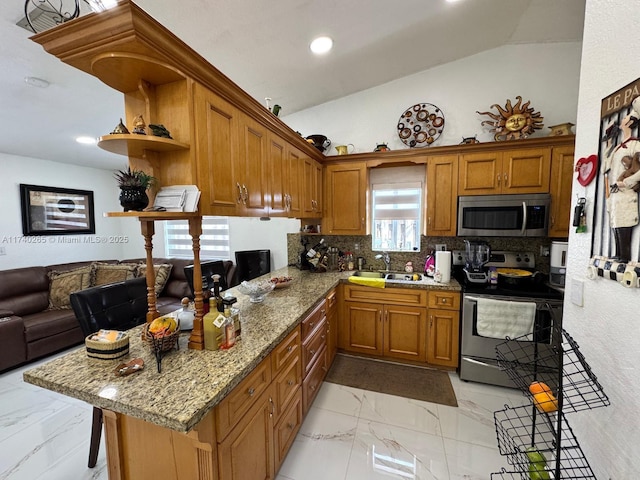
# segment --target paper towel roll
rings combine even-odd
[[[441,277],[440,282],[443,283],[449,283],[451,278],[452,255],[452,251],[436,251],[435,266],[436,272],[439,272]]]

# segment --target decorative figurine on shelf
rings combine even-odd
[[[121,118],[120,117],[120,122],[114,129],[111,133],[112,134],[127,134],[131,133],[129,131],[123,123]]]
[[[172,138],[169,131],[161,124],[149,124],[149,129],[150,129],[153,136],[161,137],[166,138],[172,139]]]
[[[481,115],[488,115],[492,120],[481,121],[481,125],[491,127],[490,131],[495,132],[494,139],[497,141],[518,139],[527,137],[543,127],[543,117],[531,107],[529,100],[522,105],[522,97],[516,96],[518,102],[513,106],[508,98],[504,109],[497,104],[493,104],[490,108],[497,108],[499,113],[487,112],[475,112]]]
[[[134,128],[133,129],[133,133],[142,135],[146,135],[146,124],[142,116],[143,115],[139,115],[134,118],[133,123]]]
[[[478,136],[474,135],[473,137],[463,137],[461,144],[475,144],[480,143],[477,139],[476,137]]]
[[[573,133],[571,129],[575,124],[568,122],[566,123],[560,124],[548,127],[551,131],[549,135],[551,136],[555,136],[572,135]]]
[[[390,151],[390,149],[386,143],[381,143],[377,144],[375,150],[374,148],[374,152]]]

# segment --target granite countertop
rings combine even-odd
[[[142,326],[130,330],[130,351],[128,355],[117,360],[98,360],[87,357],[84,347],[30,370],[24,372],[24,381],[84,401],[92,405],[124,414],[181,432],[188,432],[276,347],[330,290],[341,281],[346,281],[351,272],[311,273],[290,266],[272,272],[264,277],[287,276],[294,278],[289,287],[273,290],[262,303],[252,304],[246,296],[233,289],[228,291],[237,297],[242,321],[242,338],[232,349],[224,351],[192,350],[186,348],[190,331],[180,334],[179,349],[167,353],[162,360],[162,372],[158,374],[155,357],[140,338]],[[386,282],[389,287],[460,290],[459,284],[453,280],[448,284],[436,284],[431,278],[420,282]],[[137,357],[144,359],[145,366],[143,371],[124,377],[117,377],[114,372],[116,366]]]

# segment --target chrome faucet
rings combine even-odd
[[[375,255],[375,259],[379,260],[381,259],[384,261],[385,265],[385,271],[388,272],[390,271],[390,257],[388,253],[389,252],[382,252],[382,254]]]

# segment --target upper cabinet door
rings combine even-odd
[[[456,236],[457,223],[458,155],[447,155],[439,157],[429,157],[427,161],[427,196],[427,205],[426,234],[430,236]]]
[[[356,235],[366,235],[366,197],[368,182],[366,162],[351,162],[351,163],[326,165],[324,178],[326,206],[323,221],[323,226],[328,234]]]
[[[308,157],[304,157],[303,174],[303,187],[302,218],[322,218],[321,204],[322,190],[322,166],[314,160]]]
[[[242,193],[242,204],[245,215],[252,216],[260,216],[267,215],[268,193],[268,176],[266,172],[268,163],[267,154],[267,132],[266,128],[242,113],[239,120],[240,138],[239,170],[235,176],[236,180],[236,187],[240,186]]]
[[[549,193],[550,157],[551,148],[547,147],[537,148],[483,152],[460,155],[459,176],[459,195],[542,193]]]
[[[568,237],[569,233],[571,210],[571,197],[574,167],[574,146],[562,146],[553,148],[552,154],[550,183],[551,205],[551,210],[549,222],[549,237]]]
[[[266,171],[269,179],[268,185],[269,197],[269,216],[287,216],[289,208],[288,192],[289,178],[289,165],[288,152],[284,141],[274,134],[270,133],[268,139],[268,163]]]
[[[288,179],[288,188],[287,193],[288,201],[289,217],[294,218],[301,218],[303,200],[304,196],[303,192],[304,178],[304,167],[305,163],[303,159],[303,154],[297,149],[288,145],[287,152],[287,166],[289,174]]]
[[[551,148],[544,148],[511,150],[503,152],[502,169],[502,177],[500,182],[502,186],[502,193],[511,193],[515,194],[524,193],[549,193],[549,182],[551,158]]]
[[[196,140],[195,144],[196,154],[198,185],[201,191],[200,210],[203,215],[236,215],[241,201],[242,192],[236,184],[236,159],[238,155],[238,119],[240,112],[233,106],[196,83],[195,88],[194,101]]]

